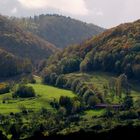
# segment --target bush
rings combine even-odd
[[[10,89],[10,88],[9,84],[5,83],[0,83],[0,94],[8,93]]]
[[[30,83],[35,84],[36,82],[36,81],[33,76],[33,75],[30,74],[30,75],[23,76],[20,82],[22,84],[26,84]]]
[[[129,110],[129,111],[122,112],[119,117],[121,117],[119,118],[123,120],[132,119],[137,119],[138,117],[138,113],[137,112],[133,110]]]
[[[12,99],[8,96],[3,96],[2,101],[2,103],[9,103],[9,99],[10,100]]]
[[[140,64],[134,64],[132,70],[133,68],[133,72],[136,79],[137,77],[139,80],[140,76]]]
[[[51,101],[50,104],[53,108],[58,109],[59,108],[59,104],[57,100],[55,99]]]
[[[108,107],[104,113],[104,115],[103,116],[108,118],[112,118],[113,117],[113,113],[112,108]]]
[[[28,112],[27,108],[22,104],[20,104],[19,107],[20,111],[25,114],[29,113]]]
[[[131,109],[129,108],[133,107],[133,100],[131,96],[126,96],[124,99],[123,104],[123,108],[126,110]]]
[[[72,108],[72,104],[73,106],[72,101],[73,100],[69,97],[65,96],[61,96],[59,100],[59,105],[65,108],[67,112],[67,114],[71,114]]]
[[[43,81],[41,81],[45,84],[50,84],[50,77],[51,71],[49,69],[45,69],[43,73],[42,74],[43,76],[42,77]]]
[[[56,83],[56,81],[58,77],[56,73],[51,73],[50,76],[50,83],[51,85],[55,85]]]
[[[19,85],[19,86],[15,92],[13,94],[14,99],[16,97],[26,98],[31,97],[35,97],[35,92],[33,88],[29,86],[23,85]]]
[[[66,110],[64,107],[60,107],[58,111],[58,114],[62,116],[65,116],[67,111]]]
[[[90,107],[94,107],[96,105],[100,103],[100,100],[94,95],[93,95],[89,97],[87,103]]]
[[[80,120],[80,116],[77,114],[73,115],[72,115],[68,117],[68,120],[71,122],[78,122]]]
[[[37,83],[36,82],[36,81],[32,76],[32,79],[30,79],[30,83],[33,84]]]

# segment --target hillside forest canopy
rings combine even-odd
[[[78,21],[71,18],[57,15],[42,15],[29,18],[17,18],[0,16],[0,139],[5,140],[17,140],[21,139],[25,140],[29,139],[33,140],[38,139],[65,138],[64,139],[72,138],[79,135],[83,136],[87,136],[91,135],[95,138],[99,139],[101,137],[105,139],[113,137],[115,132],[118,134],[118,130],[122,130],[123,135],[126,129],[133,134],[134,130],[140,127],[140,88],[139,84],[140,80],[140,20],[130,23],[126,23],[110,29],[103,31],[103,28]],[[77,36],[74,35],[77,30]],[[68,30],[65,29],[69,26]]]

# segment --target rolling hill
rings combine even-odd
[[[79,45],[76,45],[66,48],[62,51],[51,57],[48,61],[49,68],[54,72],[64,74],[73,72],[78,71],[86,72],[95,71],[101,71],[114,73],[119,74],[124,73],[130,78],[139,78],[140,76],[140,20],[138,20],[132,23],[130,23],[122,24],[114,28],[107,30],[104,32],[86,41]]]
[[[59,48],[63,48],[73,44],[77,44],[82,42],[82,41],[92,37],[94,35],[96,35],[104,31],[105,29],[102,28],[93,24],[89,24],[82,22],[78,20],[72,19],[73,18],[57,15],[42,15],[44,14],[38,16],[34,16],[34,18],[30,17],[31,18],[13,18],[12,20],[16,22],[19,26],[26,30],[31,32],[52,43],[56,45]]]
[[[16,25],[11,21],[5,17],[4,16],[0,16],[0,48],[5,50],[6,51],[11,53],[16,56],[23,58],[27,58],[33,61],[34,62],[42,59],[47,58],[57,50],[55,46],[48,42],[31,33],[25,31]]]

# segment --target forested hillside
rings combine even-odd
[[[59,48],[63,48],[68,46],[72,44],[77,44],[82,42],[82,41],[92,37],[94,35],[96,35],[104,31],[105,29],[102,28],[93,24],[89,24],[82,22],[78,20],[72,19],[73,18],[57,15],[43,15],[43,14],[41,15],[28,18],[13,18],[12,20],[16,22],[18,25],[24,29],[33,33],[54,44]]]
[[[29,60],[25,60],[17,57],[13,55],[12,54],[0,49],[0,77],[8,77],[17,75],[23,73],[31,73],[32,71],[32,66],[30,61]]]
[[[42,59],[47,58],[57,50],[54,45],[36,36],[31,33],[25,31],[16,25],[11,21],[6,18],[7,17],[0,16],[0,44],[1,48],[19,57],[31,59],[34,62]]]
[[[119,74],[124,73],[130,78],[139,78],[140,76],[140,20],[139,20],[132,23],[130,23],[122,24],[117,27],[110,29],[99,35],[90,39],[79,45],[72,46],[65,49],[59,53],[57,53],[48,60],[48,64],[49,66],[47,69],[50,71],[55,72],[59,74],[64,74],[79,71],[83,72],[100,71],[115,73],[119,75]]]

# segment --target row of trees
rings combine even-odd
[[[124,97],[129,97],[131,93],[131,87],[129,83],[128,82],[127,75],[123,74],[122,74],[117,78],[112,78],[107,85],[103,85],[104,89],[104,93],[100,93],[96,87],[94,87],[94,82],[93,84],[87,83],[86,82],[84,78],[84,76],[81,78],[70,77],[62,74],[60,75],[55,74],[57,73],[46,73],[46,74],[43,78],[43,82],[46,84],[48,84],[62,88],[71,90],[78,95],[78,97],[82,98],[82,99],[88,107],[93,107],[98,104],[103,103],[113,103],[113,99],[116,103],[116,97],[118,101],[118,103],[123,104],[124,102]]]
[[[56,73],[50,73],[46,75],[43,78],[43,83],[59,87],[60,88],[69,89],[76,93],[86,104],[87,105],[91,107],[93,107],[97,104],[103,102],[103,100],[102,95],[91,85],[87,85],[83,83],[85,82],[81,79],[66,78],[63,74],[58,76]]]

